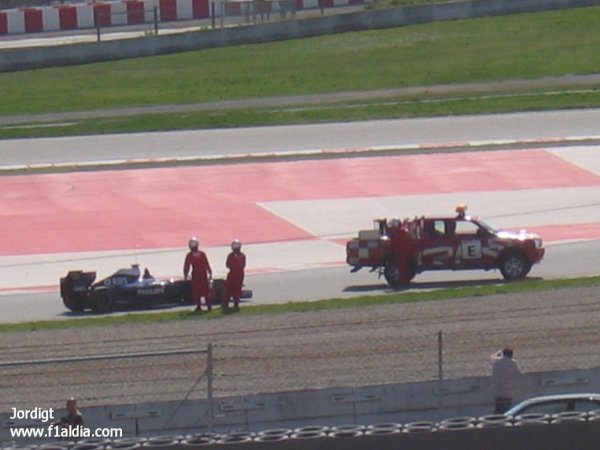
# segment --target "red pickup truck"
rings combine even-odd
[[[375,219],[375,229],[360,231],[358,237],[346,242],[347,262],[354,272],[366,267],[384,276],[390,285],[397,286],[404,284],[398,268],[398,261],[403,260],[408,266],[409,280],[420,272],[435,270],[484,270],[499,269],[506,280],[524,279],[533,265],[541,261],[545,251],[542,239],[536,234],[523,230],[516,232],[497,230],[479,219],[466,215],[466,207],[461,206],[457,208],[457,215],[453,217],[423,217],[401,221],[397,219]],[[403,245],[405,254],[398,254],[398,246],[394,245],[394,239],[400,229],[410,240],[408,247]]]

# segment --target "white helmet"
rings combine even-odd
[[[197,237],[192,237],[188,242],[188,246],[190,250],[198,249],[199,245],[199,241],[198,241]]]
[[[234,250],[240,250],[241,248],[241,242],[237,239],[236,239],[232,241],[231,245],[231,249]]]
[[[389,221],[389,226],[393,228],[394,228],[398,227],[401,223],[401,220],[397,217],[395,217]]]

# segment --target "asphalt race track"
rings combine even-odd
[[[243,240],[249,259],[248,284],[254,291],[256,304],[382,293],[389,290],[373,273],[349,274],[344,264],[344,241],[362,228],[368,228],[373,217],[411,216],[417,214],[452,214],[456,203],[469,203],[472,212],[496,226],[511,229],[527,228],[540,233],[547,243],[547,258],[531,272],[530,277],[555,278],[598,274],[598,254],[600,243],[600,147],[591,144],[567,147],[544,147],[543,139],[593,136],[600,114],[597,110],[509,115],[497,117],[427,119],[225,131],[213,132],[226,142],[237,142],[231,152],[307,150],[311,148],[332,149],[355,146],[513,139],[540,139],[539,147],[479,152],[436,153],[223,165],[8,176],[0,178],[0,200],[4,207],[0,224],[0,305],[3,322],[71,317],[64,310],[57,293],[58,276],[73,268],[96,269],[103,275],[134,262],[150,267],[156,276],[178,275],[188,236],[198,234],[218,276],[224,272],[223,263],[229,241],[236,236]],[[190,133],[205,137],[214,133],[201,131],[145,135],[107,137],[2,141],[2,162],[6,165],[45,161],[69,161],[74,147],[85,144],[88,152],[78,154],[79,161],[95,161],[115,158],[119,147],[138,140],[125,157],[152,157],[142,142],[190,142]],[[499,273],[469,272],[453,273],[419,274],[413,288],[426,289],[481,280],[499,281]],[[164,146],[160,156],[189,155],[194,146]],[[200,139],[195,153],[211,154],[210,139]],[[19,148],[35,149],[18,156]],[[266,144],[259,146],[261,132]],[[311,139],[298,140],[302,133]]]
[[[515,139],[519,140],[593,136],[599,134],[600,109],[551,112],[542,112],[434,118],[425,118],[311,125],[245,128],[222,130],[206,130],[79,137],[3,140],[1,144],[0,165],[11,165],[167,157],[270,152],[290,152],[310,149],[337,149],[376,146],[453,143],[470,141]]]
[[[350,274],[348,267],[336,267],[280,272],[276,273],[251,275],[247,279],[247,286],[253,289],[255,299],[250,302],[273,303],[284,301],[307,301],[328,298],[345,298],[364,295],[374,295],[393,292],[383,279],[378,279],[377,275],[366,271]],[[534,279],[541,278],[548,279],[598,275],[597,263],[600,252],[600,240],[577,243],[551,245],[547,250],[548,254],[542,264],[535,266],[528,277]],[[94,317],[93,313],[73,314],[63,306],[56,289],[49,292],[29,292],[0,295],[0,308],[2,312],[2,322],[16,322],[38,320]],[[418,275],[410,289],[419,290],[463,286],[471,284],[496,283],[503,281],[499,271],[469,271],[467,272],[431,272]],[[179,309],[190,310],[187,306]]]

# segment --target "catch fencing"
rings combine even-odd
[[[565,322],[562,328],[549,319],[546,329],[539,326],[523,331],[528,320],[510,317],[497,321],[494,329],[488,329],[485,317],[495,314],[487,311],[473,312],[463,300],[464,310],[446,310],[443,318],[427,315],[411,318],[421,304],[407,305],[402,318],[385,308],[373,308],[368,314],[333,311],[324,311],[318,315],[288,315],[283,325],[277,315],[249,321],[240,329],[233,323],[227,332],[219,328],[220,323],[182,323],[180,334],[132,337],[128,327],[110,329],[111,336],[95,336],[87,342],[64,343],[75,338],[68,332],[60,333],[57,343],[49,342],[39,347],[3,343],[0,367],[0,411],[31,406],[60,408],[70,396],[81,398],[85,406],[128,404],[251,395],[258,393],[308,390],[324,388],[372,386],[393,383],[437,381],[439,390],[444,388],[444,380],[490,376],[489,356],[506,342],[515,347],[515,355],[524,372],[555,371],[598,366],[597,343],[600,333],[591,322],[589,329],[576,322]],[[198,349],[203,333],[210,334],[216,343],[213,357],[212,346]],[[436,326],[441,319],[449,322],[443,335]],[[129,349],[128,353],[109,354],[115,346]],[[40,352],[45,352],[51,359],[40,359]],[[455,314],[464,315],[459,322]]]
[[[73,396],[78,398],[84,405],[104,405],[178,400],[182,403],[190,399],[205,398],[208,404],[207,424],[210,429],[213,416],[213,348],[211,343],[204,349],[192,348],[137,352],[9,361],[0,362],[0,411],[28,410],[36,407],[60,409],[67,399]],[[198,387],[202,383],[206,388]]]

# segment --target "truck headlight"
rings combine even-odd
[[[543,243],[542,239],[534,239],[534,247],[537,249],[539,249],[543,247]]]

